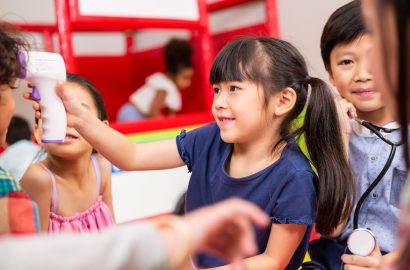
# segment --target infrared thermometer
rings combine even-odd
[[[58,82],[64,82],[66,79],[66,68],[62,56],[56,53],[30,51],[26,52],[19,51],[19,59],[22,66],[21,78],[24,79],[34,87],[32,91],[32,98],[39,101],[41,106],[42,124],[42,143],[60,143],[64,142],[66,136],[67,120],[65,108],[62,101],[56,92],[56,86]]]

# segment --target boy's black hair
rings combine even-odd
[[[336,46],[350,43],[366,33],[366,29],[361,12],[361,2],[358,0],[354,0],[337,9],[329,18],[324,28],[322,33],[320,46],[322,59],[326,69],[330,74],[331,70],[330,54]]]
[[[9,24],[5,22],[0,22],[0,85],[6,84],[10,85],[14,79],[20,77],[22,68],[18,56],[18,52],[21,50],[25,50],[29,47],[27,43],[21,36],[19,31],[14,28]]]
[[[172,74],[175,75],[180,71],[185,68],[192,68],[192,48],[188,41],[180,39],[174,38],[168,42],[164,48],[164,53],[166,64],[167,71]]]
[[[13,116],[8,127],[8,131],[6,137],[6,141],[8,145],[11,145],[21,140],[30,140],[31,138],[31,130],[29,124],[24,118],[17,116]]]
[[[294,46],[285,41],[269,37],[244,37],[228,43],[218,54],[211,69],[210,84],[233,81],[250,81],[262,86],[264,93],[265,107],[271,96],[287,88],[293,88],[297,95],[294,107],[288,114],[280,126],[280,142],[272,142],[273,152],[279,144],[304,133],[309,154],[312,162],[317,169],[318,177],[317,188],[318,186],[317,216],[316,227],[317,231],[328,236],[341,222],[349,217],[353,205],[355,190],[355,183],[346,157],[336,106],[332,92],[322,80],[310,77],[303,57]],[[296,130],[292,129],[292,124],[306,106],[305,118],[302,127]],[[307,103],[309,88],[311,89],[308,102]]]
[[[75,83],[81,86],[88,91],[91,95],[96,106],[98,113],[98,118],[103,121],[108,120],[108,116],[103,96],[101,92],[89,81],[85,78],[79,75],[70,73],[67,73],[67,81],[70,82]]]

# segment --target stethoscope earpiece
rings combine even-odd
[[[376,244],[376,240],[374,235],[370,230],[362,228],[360,228],[352,231],[352,232],[349,236],[347,241],[347,245],[349,249],[353,254],[363,256],[369,256],[374,249]]]

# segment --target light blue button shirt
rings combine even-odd
[[[398,146],[393,162],[383,178],[366,199],[360,210],[358,223],[360,228],[369,228],[375,235],[379,246],[382,251],[389,252],[393,251],[396,247],[396,231],[399,215],[399,203],[400,193],[405,183],[406,178],[405,163],[403,156],[403,146]],[[392,147],[386,143],[366,128],[356,122],[352,122],[352,133],[349,144],[349,152],[350,164],[357,183],[356,205],[360,197],[370,185],[374,181],[385,165]],[[353,217],[354,213],[352,213],[350,218],[340,237],[340,240],[346,240],[353,228]],[[390,133],[382,133],[385,137],[393,142],[400,142],[401,132],[399,128]],[[393,129],[398,127],[397,123],[389,123],[383,127]]]

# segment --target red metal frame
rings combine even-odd
[[[215,11],[232,7],[243,4],[251,2],[256,0],[226,0],[222,1],[219,1],[207,4],[208,11],[211,12]]]
[[[73,54],[72,35],[72,30],[66,0],[55,0],[55,5],[57,24],[57,28],[59,35],[60,52],[64,59],[66,64],[67,71],[74,73],[76,72],[77,68],[76,62]]]
[[[209,80],[209,76],[213,61],[214,58],[213,43],[210,32],[209,25],[209,21],[207,7],[205,0],[198,0],[199,18],[199,26],[200,24],[199,32],[199,42],[200,46],[201,58],[202,76],[203,87],[202,88],[205,106],[210,111],[213,100],[213,96],[210,90]]]
[[[266,6],[265,11],[266,9],[266,17],[267,19],[266,24],[266,28],[269,34],[269,36],[275,37],[279,37],[278,17],[277,13],[276,0],[265,0]]]
[[[205,0],[198,0],[199,21],[195,21],[166,19],[129,18],[123,17],[91,16],[84,16],[80,14],[77,0],[55,0],[56,4],[57,22],[58,30],[60,38],[60,50],[66,62],[68,71],[74,72],[77,69],[72,48],[72,39],[71,41],[72,30],[76,30],[122,31],[146,28],[181,28],[191,30],[197,30],[199,34],[199,38],[201,55],[202,79],[203,84],[202,91],[202,95],[206,104],[206,108],[209,108],[212,103],[212,96],[210,91],[208,91],[208,78],[213,58],[213,47],[210,33],[207,8]],[[127,47],[127,53],[129,55],[133,41],[128,36],[126,41]]]
[[[192,31],[193,40],[199,45],[199,62],[201,69],[201,76],[202,88],[197,90],[203,98],[204,106],[202,108],[210,109],[213,97],[208,81],[210,71],[214,57],[214,46],[209,27],[209,20],[208,16],[209,12],[216,11],[255,1],[256,0],[223,0],[208,4],[207,5],[206,0],[198,0],[199,19],[197,21],[166,19],[113,17],[103,16],[84,16],[79,13],[78,0],[55,0],[56,20],[57,22],[56,26],[45,25],[41,24],[35,25],[18,25],[21,29],[31,31],[42,32],[46,51],[53,51],[52,33],[57,32],[59,37],[60,51],[66,63],[67,71],[74,72],[78,70],[76,59],[73,52],[72,33],[75,31],[132,31],[145,28],[180,29],[186,29]],[[263,25],[266,34],[277,37],[279,36],[277,11],[276,6],[276,0],[265,0],[266,8],[266,21]],[[126,34],[126,56],[131,56],[133,52],[134,40],[132,36]]]

